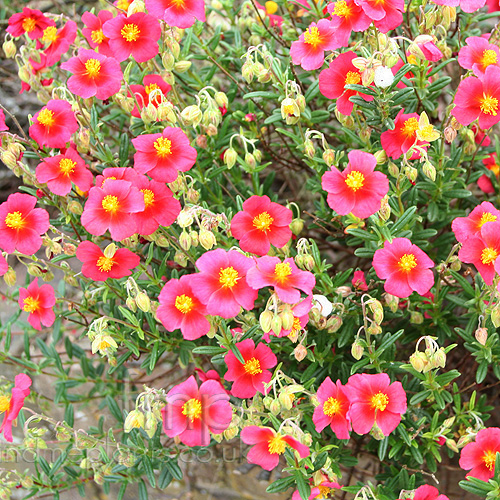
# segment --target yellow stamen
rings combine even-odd
[[[285,442],[280,434],[278,434],[272,438],[268,441],[268,450],[270,454],[276,454],[280,455],[284,453],[286,446],[286,442]]]
[[[381,392],[379,392],[371,397],[371,404],[372,408],[374,408],[380,411],[384,411],[389,403],[389,397],[385,394]]]
[[[293,335],[300,331],[302,328],[300,321],[301,320],[297,317],[294,317],[294,319],[292,327],[290,332],[288,336],[293,337]]]
[[[0,412],[2,413],[8,410],[10,406],[10,398],[7,396],[0,396]]]
[[[496,451],[491,450],[487,450],[489,451],[486,451],[483,457],[483,461],[487,468],[491,471],[493,471],[495,466],[496,456]]]
[[[109,213],[110,212],[114,214],[118,211],[119,207],[119,201],[117,197],[118,196],[111,195],[107,195],[103,198],[102,203],[102,207],[105,211]]]
[[[29,296],[24,299],[23,304],[23,310],[29,313],[32,313],[36,311],[40,308],[40,301],[32,296]]]
[[[47,127],[51,127],[54,123],[55,121],[54,116],[54,112],[50,110],[45,108],[40,111],[37,117],[37,121],[42,125],[43,125]]]
[[[357,72],[349,71],[346,76],[345,81],[345,85],[352,84],[359,84],[361,81],[361,75]]]
[[[415,136],[416,129],[417,131],[419,127],[418,119],[414,117],[407,119],[404,123],[401,129],[401,132],[407,137],[411,137]]]
[[[282,282],[286,280],[286,278],[292,274],[292,270],[289,262],[284,262],[286,263],[280,263],[276,264],[274,272],[274,274],[276,278],[279,282]]]
[[[98,258],[96,264],[98,268],[101,272],[108,272],[111,270],[115,263],[113,259],[114,258],[105,257],[107,256],[103,255]]]
[[[28,17],[23,20],[22,25],[23,30],[28,33],[34,30],[36,26],[36,21],[34,18]]]
[[[129,6],[131,2],[131,0],[118,0],[116,7],[119,9],[126,11],[127,11]]]
[[[417,266],[417,262],[416,258],[414,254],[404,254],[400,259],[398,263],[398,267],[399,267],[401,271],[409,273],[409,272]]]
[[[428,124],[419,129],[419,138],[422,140],[432,142],[436,137],[436,133],[434,128],[432,124]]]
[[[148,95],[154,90],[161,90],[161,89],[157,84],[153,83],[151,84],[146,86],[145,89],[146,94]]]
[[[498,179],[500,172],[500,167],[496,162],[495,164],[489,165],[487,167],[490,171],[494,173],[494,174]]]
[[[240,278],[237,270],[230,266],[226,268],[221,268],[219,272],[219,282],[223,288],[231,288],[235,286]]]
[[[64,158],[60,160],[59,164],[59,168],[63,174],[67,176],[73,173],[76,166],[76,162],[68,158]]]
[[[365,177],[364,176],[361,172],[357,171],[351,171],[347,176],[345,180],[346,185],[353,191],[356,192],[364,186]]]
[[[104,35],[102,29],[98,29],[91,32],[91,39],[93,43],[100,44],[104,41],[106,37]]]
[[[332,488],[326,486],[320,485],[318,487],[319,493],[315,498],[315,500],[319,500],[326,499],[328,498],[332,489]]]
[[[483,96],[480,100],[480,110],[485,114],[490,114],[494,116],[497,116],[498,112],[498,99],[494,97],[483,94]]]
[[[267,212],[262,212],[262,213],[255,217],[254,216],[253,222],[253,226],[257,229],[264,232],[268,231],[274,220]]]
[[[490,265],[494,263],[494,262],[497,258],[499,254],[498,253],[495,249],[490,247],[487,247],[482,250],[481,255],[481,262],[485,265]]]
[[[350,16],[351,14],[351,8],[346,4],[348,3],[344,0],[338,0],[334,5],[334,10],[333,14],[338,16],[341,17],[346,18]]]
[[[93,59],[88,59],[85,63],[86,72],[85,74],[90,78],[96,78],[100,73],[101,68],[101,64],[99,60],[95,59],[91,58]]]
[[[495,64],[498,62],[498,58],[497,54],[494,50],[490,49],[484,51],[481,59],[481,63],[484,69],[490,65]]]
[[[288,105],[284,105],[283,108],[284,113],[285,113],[290,116],[295,115],[295,106],[294,106],[290,104],[286,104]]]
[[[478,229],[480,229],[484,224],[488,222],[492,222],[497,220],[497,216],[494,215],[489,212],[484,212],[481,217],[481,218],[478,223]]]
[[[125,24],[121,30],[121,34],[124,39],[128,42],[132,42],[136,41],[139,37],[140,33],[140,31],[137,25],[131,23],[129,24]]]
[[[154,143],[154,147],[156,150],[157,154],[160,158],[164,158],[172,154],[171,151],[171,141],[168,139],[164,137],[159,137]]]
[[[184,294],[177,296],[175,300],[175,306],[182,314],[186,314],[190,312],[194,307],[194,303],[191,297],[188,296]]]
[[[266,1],[265,4],[265,8],[266,12],[268,15],[272,15],[276,13],[278,9],[278,6],[276,2],[272,1]]]
[[[341,408],[341,403],[338,399],[331,397],[330,398],[324,402],[323,409],[323,411],[325,415],[330,417],[335,415],[340,412]]]
[[[307,29],[304,34],[304,42],[307,44],[312,45],[314,49],[320,44],[321,44],[323,40],[318,28],[316,27],[310,27],[312,28],[307,28]]]
[[[42,41],[49,43],[53,43],[57,40],[59,36],[57,32],[57,28],[53,26],[48,26],[43,32]]]
[[[14,211],[16,212],[9,212],[5,218],[5,223],[9,228],[18,230],[23,228],[26,224],[26,222],[24,218],[22,213],[18,211]]]
[[[154,192],[148,189],[141,189],[142,194],[143,192],[144,197],[145,207],[146,209],[153,205],[154,205],[155,199],[155,197]]]
[[[262,369],[260,368],[260,364],[259,360],[254,357],[245,362],[244,365],[244,371],[249,374],[252,375],[256,375],[260,373],[262,373]]]
[[[202,405],[200,399],[192,398],[185,403],[182,408],[182,414],[186,416],[193,422],[194,420],[199,419],[202,413]]]

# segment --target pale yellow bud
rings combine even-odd
[[[480,344],[484,346],[485,345],[488,338],[488,332],[486,328],[477,328],[475,332],[475,337],[476,339]]]
[[[144,312],[150,312],[151,308],[151,303],[150,299],[146,293],[142,291],[137,294],[135,301],[139,309],[140,309]]]
[[[216,238],[213,232],[203,229],[202,229],[199,234],[199,241],[201,245],[205,250],[209,250],[215,246],[217,242],[216,243]]]

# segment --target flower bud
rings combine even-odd
[[[247,152],[244,159],[248,167],[253,170],[255,168],[256,164],[255,156],[251,153]]]
[[[268,333],[271,330],[272,326],[272,321],[274,316],[272,312],[265,310],[260,314],[259,319],[260,326],[264,333]]]
[[[389,161],[388,166],[388,170],[389,174],[393,177],[398,177],[399,173],[399,169],[395,163],[391,161]]]
[[[305,153],[308,157],[312,159],[315,155],[315,150],[313,142],[309,139],[306,139],[304,143],[304,149]]]
[[[126,305],[128,309],[135,313],[137,310],[137,306],[135,301],[132,297],[128,296],[126,300]]]
[[[307,348],[301,344],[299,344],[295,347],[294,351],[294,355],[295,359],[299,362],[303,360],[307,355]]]
[[[217,242],[216,243],[216,238],[213,232],[203,229],[200,232],[199,237],[199,241],[201,245],[205,250],[209,250],[215,246]]]
[[[424,163],[422,170],[423,170],[424,175],[430,179],[434,182],[436,179],[436,170],[434,166],[427,160]]]
[[[325,149],[322,156],[326,164],[330,167],[334,164],[335,160],[335,151],[332,149]]]
[[[280,413],[281,409],[281,405],[278,399],[274,399],[270,405],[270,408],[269,408],[272,414],[276,416]]]
[[[163,67],[168,71],[170,71],[173,69],[175,62],[175,58],[171,51],[164,51],[161,58]]]
[[[412,182],[415,182],[417,178],[418,174],[418,172],[416,168],[412,167],[406,167],[405,172],[406,177]]]
[[[409,361],[411,365],[417,372],[421,373],[424,369],[428,362],[427,358],[425,354],[419,351],[417,351],[411,355]]]
[[[177,223],[181,228],[185,228],[190,226],[193,224],[194,220],[192,213],[187,210],[182,210],[179,214],[177,218]]]
[[[185,108],[181,113],[181,117],[183,121],[186,126],[198,126],[201,121],[203,114],[200,108],[196,105],[192,105]]]
[[[446,362],[446,354],[443,347],[442,349],[442,347],[436,351],[433,356],[432,360],[434,364],[434,367],[438,367],[445,368]]]
[[[77,201],[73,200],[68,203],[68,211],[73,214],[77,215],[81,215],[83,212],[83,208],[81,204]]]
[[[374,317],[374,321],[379,325],[381,324],[384,318],[383,306],[382,305],[377,299],[373,299],[368,302],[368,306],[371,311],[372,312]]]
[[[187,71],[191,68],[192,64],[192,62],[191,61],[183,60],[184,61],[179,61],[174,64],[174,70],[178,73],[183,73]]]
[[[179,244],[181,248],[187,251],[191,248],[191,239],[186,231],[184,230],[179,237]]]
[[[11,267],[9,267],[7,272],[3,275],[4,282],[10,287],[15,285],[16,283],[16,271]]]
[[[16,167],[17,165],[17,159],[12,152],[6,150],[2,152],[1,156],[1,160],[8,168],[12,169]]]
[[[153,413],[149,412],[146,417],[145,423],[144,424],[144,428],[149,438],[152,439],[154,435],[156,432],[158,424],[158,420],[157,419]]]
[[[144,417],[144,413],[136,409],[128,414],[125,421],[124,426],[124,432],[129,433],[132,429],[137,428],[144,428],[145,419]]]
[[[248,60],[243,64],[242,69],[242,74],[243,78],[247,81],[248,84],[251,83],[254,77],[254,72],[253,63],[249,60]]]
[[[374,155],[377,161],[377,165],[381,165],[387,162],[387,153],[383,150],[379,150],[375,152]]]
[[[389,197],[387,194],[381,201],[381,205],[379,211],[379,215],[382,220],[385,221],[389,220],[391,213],[391,209],[389,203]]]
[[[484,346],[485,345],[488,338],[488,330],[485,328],[480,327],[482,328],[478,328],[475,332],[475,337],[478,342],[482,345]]]
[[[422,324],[424,319],[423,315],[420,312],[416,311],[411,311],[410,316],[410,322],[414,324]]]
[[[227,108],[228,104],[228,100],[227,95],[223,92],[216,92],[214,95],[215,102],[216,102],[219,107],[223,107]]]
[[[337,315],[333,315],[328,319],[327,324],[327,329],[328,333],[334,333],[338,331],[341,327],[343,323],[343,321],[341,317]]]
[[[500,327],[500,305],[498,305],[492,310],[491,315],[491,320],[493,324],[496,328]]]
[[[293,394],[288,394],[287,392],[283,391],[279,394],[278,399],[280,403],[281,407],[281,408],[288,411],[292,409],[293,403]],[[301,361],[301,359],[298,359],[296,354],[295,353],[298,347],[299,347],[298,345],[294,352],[295,356],[298,361]],[[307,351],[306,349],[306,353],[307,355]]]
[[[10,38],[3,43],[2,47],[6,57],[8,59],[14,58],[15,55],[17,50],[16,47],[15,43]]]
[[[174,256],[174,261],[182,267],[186,267],[188,260],[187,256],[183,252],[179,251],[177,251]]]
[[[135,301],[139,309],[140,309],[144,312],[150,312],[151,308],[151,302],[149,296],[144,292],[142,291],[137,294]]]
[[[280,315],[282,323],[282,327],[284,330],[288,330],[292,329],[294,322],[294,316],[289,307],[287,307]]]
[[[352,345],[351,350],[351,354],[353,358],[359,361],[362,357],[364,352],[364,347],[360,344],[359,340],[355,340],[355,341]]]
[[[450,143],[454,141],[457,136],[457,132],[453,127],[449,126],[444,129],[444,137],[447,143]]]
[[[297,218],[293,219],[290,225],[290,229],[294,235],[298,236],[302,231],[304,226],[304,220],[300,218]]]
[[[282,329],[282,321],[280,316],[276,314],[274,314],[271,323],[271,328],[272,330],[275,334],[277,336],[279,335]]]
[[[314,269],[315,263],[313,256],[308,254],[305,254],[304,257],[304,266],[306,270],[311,271]]]
[[[373,323],[371,325],[367,327],[367,333],[371,335],[377,335],[381,333],[382,333],[382,329],[379,324]]]

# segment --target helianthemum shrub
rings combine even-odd
[[[238,446],[243,460],[282,475],[269,478],[268,495],[287,490],[294,500],[320,498],[448,500],[441,482],[442,461],[460,471],[456,479],[469,496],[500,498],[500,425],[494,391],[500,377],[500,187],[500,142],[496,133],[500,116],[500,33],[498,0],[283,0],[260,3],[255,0],[120,0],[90,5],[75,1],[70,12],[43,12],[31,6],[7,14],[4,54],[18,65],[19,91],[35,95],[40,104],[33,116],[16,118],[3,102],[0,111],[1,160],[23,183],[0,204],[0,273],[4,280],[6,318],[0,326],[1,362],[14,368],[1,378],[0,407],[6,456],[33,456],[36,468],[2,472],[1,499],[20,488],[27,498],[78,490],[82,496],[92,480],[121,500],[130,484],[139,483],[139,500],[183,477],[182,457]],[[360,455],[368,456],[377,474],[363,482],[354,480]],[[79,420],[82,410],[102,417],[87,428]]]

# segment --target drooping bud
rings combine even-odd
[[[326,164],[330,167],[334,164],[335,160],[335,151],[332,149],[325,149],[322,156]]]
[[[142,291],[137,294],[135,301],[139,309],[140,309],[144,312],[150,312],[151,308],[151,302],[149,296],[144,292]]]
[[[294,218],[290,224],[290,228],[293,234],[297,236],[302,232],[304,225],[304,220],[300,218]]]
[[[484,346],[485,345],[488,338],[488,331],[485,327],[481,327],[475,330],[475,337],[478,342],[482,345]]]
[[[264,333],[268,333],[271,330],[272,326],[272,321],[274,316],[272,312],[265,310],[260,314],[259,319],[260,326]]]
[[[129,433],[132,429],[137,428],[144,428],[145,419],[144,417],[144,413],[136,409],[128,414],[125,421],[124,426],[124,432]]]
[[[237,151],[232,148],[228,148],[224,153],[223,160],[227,167],[230,169],[234,166],[237,160],[238,156]]]
[[[188,233],[184,230],[179,237],[179,243],[182,249],[186,250],[187,252],[191,247],[191,238],[190,238]]]
[[[8,59],[14,58],[15,54],[16,56],[16,50],[17,52],[16,46],[12,39],[8,39],[3,43],[2,47],[6,57]]]
[[[301,361],[307,356],[307,348],[301,344],[299,344],[295,347],[294,352],[294,356],[296,360],[300,362]]]
[[[196,105],[192,105],[187,107],[181,112],[181,116],[185,125],[190,126],[198,126],[201,121],[203,114],[200,108]]]
[[[363,355],[364,351],[364,347],[360,344],[359,340],[356,339],[352,345],[351,350],[351,354],[353,358],[359,361]]]
[[[217,244],[216,239],[214,233],[205,229],[201,229],[199,235],[199,241],[201,245],[205,250],[209,250],[212,248]]]

